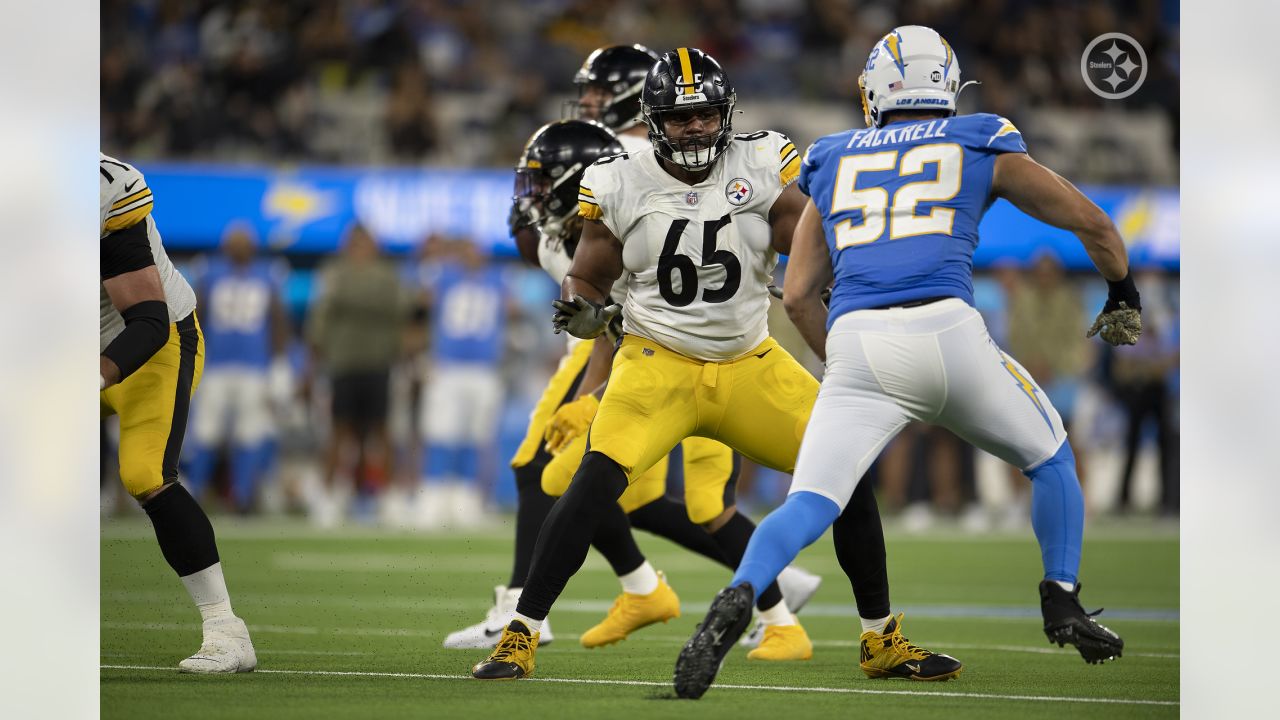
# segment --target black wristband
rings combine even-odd
[[[107,347],[101,354],[114,362],[119,369],[121,380],[129,376],[149,360],[168,341],[169,331],[168,310],[165,301],[151,300],[136,303],[121,313],[126,327]]]
[[[1141,310],[1139,293],[1132,278],[1132,273],[1128,272],[1125,277],[1118,281],[1108,281],[1108,299],[1107,306],[1108,310],[1118,309],[1120,302],[1124,302],[1127,307],[1136,310]]]

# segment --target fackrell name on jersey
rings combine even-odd
[[[891,126],[874,129],[855,131],[845,148],[854,148],[877,147],[882,145],[944,137],[950,120],[941,119],[895,127]]]

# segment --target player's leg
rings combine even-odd
[[[1051,641],[1073,643],[1089,663],[1118,657],[1124,645],[1118,635],[1094,621],[1079,605],[1077,580],[1080,562],[1084,519],[1084,501],[1071,448],[1061,418],[1032,377],[1012,357],[1000,351],[990,339],[980,316],[970,308],[971,319],[937,334],[950,392],[945,408],[936,420],[965,440],[1021,469],[1032,482],[1032,525],[1041,550],[1044,573],[1040,588],[1045,630]]]
[[[582,566],[601,518],[609,514],[636,474],[652,466],[693,430],[698,407],[689,389],[701,366],[653,344],[628,335],[615,357],[610,383],[588,434],[588,450],[565,495],[555,504],[538,536],[532,567],[514,617],[493,655],[473,668],[473,677],[488,679],[524,677],[533,671],[538,628],[570,577]]]
[[[495,587],[495,603],[487,612],[484,621],[449,634],[443,643],[446,648],[465,649],[491,648],[496,644],[504,626],[514,612],[532,561],[533,552],[539,531],[556,499],[542,488],[544,470],[553,458],[545,449],[543,438],[546,423],[558,407],[576,394],[592,345],[585,342],[576,345],[561,361],[531,413],[525,437],[511,461],[517,492],[517,500],[512,570],[507,584]],[[539,644],[549,644],[553,639],[550,622],[544,619]],[[566,472],[565,488],[575,469],[576,465]]]
[[[484,496],[479,483],[481,469],[480,462],[482,452],[492,445],[503,398],[502,378],[494,367],[478,366],[470,369],[472,403],[463,441],[459,446],[456,465],[458,485],[453,488],[451,503],[455,523],[464,527],[474,526],[483,522],[485,517]]]
[[[422,403],[422,426],[424,453],[419,488],[415,499],[413,512],[415,523],[419,528],[436,528],[446,525],[451,518],[449,503],[450,488],[457,470],[458,450],[465,441],[468,425],[468,416],[472,409],[463,372],[455,366],[442,365],[435,368],[428,381]]]
[[[239,375],[235,396],[232,401],[234,424],[231,430],[232,442],[230,462],[231,468],[231,495],[234,506],[240,513],[248,512],[252,507],[259,483],[270,462],[271,440],[274,433],[274,422],[267,401],[267,388],[265,371],[244,370]]]
[[[171,326],[169,342],[138,371],[103,394],[121,420],[120,471],[126,490],[141,503],[152,523],[163,556],[179,576],[201,614],[204,640],[199,652],[178,664],[182,671],[202,673],[247,672],[256,668],[256,656],[245,625],[232,611],[211,523],[197,502],[177,480],[177,466],[185,430],[190,399],[199,382],[204,360],[203,341],[193,314]]]

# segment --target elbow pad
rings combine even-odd
[[[107,347],[101,354],[116,363],[120,371],[122,380],[137,370],[165,345],[169,335],[169,322],[167,305],[164,301],[153,300],[136,303],[121,313],[126,327]]]

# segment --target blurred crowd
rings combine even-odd
[[[1176,153],[1178,109],[1177,0],[718,0],[695,3],[655,0],[602,3],[589,0],[318,0],[103,0],[102,9],[101,87],[103,144],[130,158],[509,166],[533,128],[558,116],[573,73],[591,49],[607,44],[639,42],[661,50],[684,44],[706,49],[727,66],[747,109],[772,102],[791,115],[798,103],[841,108],[842,117],[857,118],[857,77],[874,42],[895,24],[926,23],[947,37],[964,63],[964,78],[983,81],[966,92],[966,106],[1013,117],[1020,125],[1046,110],[1045,134],[1071,136],[1071,128],[1055,126],[1053,112],[1103,112],[1128,118],[1151,117],[1136,136],[1159,135],[1155,145],[1170,157]],[[1119,106],[1091,95],[1079,79],[1080,54],[1091,38],[1115,30],[1131,35],[1145,47],[1150,68],[1142,90]],[[1176,162],[1142,163],[1139,171],[1164,183]],[[1082,173],[1109,180],[1108,169],[1084,165]],[[761,125],[791,130],[784,115]]]
[[[369,231],[355,224],[346,233],[340,253],[314,266],[290,268],[283,258],[265,253],[247,225],[231,224],[218,253],[179,261],[198,293],[208,354],[203,379],[194,401],[183,460],[183,481],[211,507],[242,513],[301,513],[323,527],[351,520],[404,528],[470,527],[490,521],[494,511],[515,501],[507,461],[523,437],[529,412],[563,352],[563,338],[546,331],[556,286],[539,270],[488,257],[469,239],[433,235],[407,256],[387,257]],[[1089,504],[1098,512],[1178,514],[1178,277],[1147,269],[1136,274],[1143,298],[1144,332],[1141,344],[1120,354],[1083,334],[1107,293],[1096,276],[1067,274],[1053,253],[1042,252],[1030,263],[1005,262],[975,278],[975,298],[996,343],[1018,358],[1043,388],[1068,425]],[[883,509],[914,531],[950,522],[974,531],[1025,526],[1029,521],[1029,485],[1019,473],[941,430],[912,426],[891,444],[867,480],[876,483]],[[764,511],[780,502],[790,478],[746,463],[739,491],[744,506]],[[773,334],[816,373],[821,368],[778,307],[769,318]],[[108,513],[118,506],[111,430],[104,438],[103,507]],[[307,288],[300,303],[289,302],[285,288],[303,281]]]

